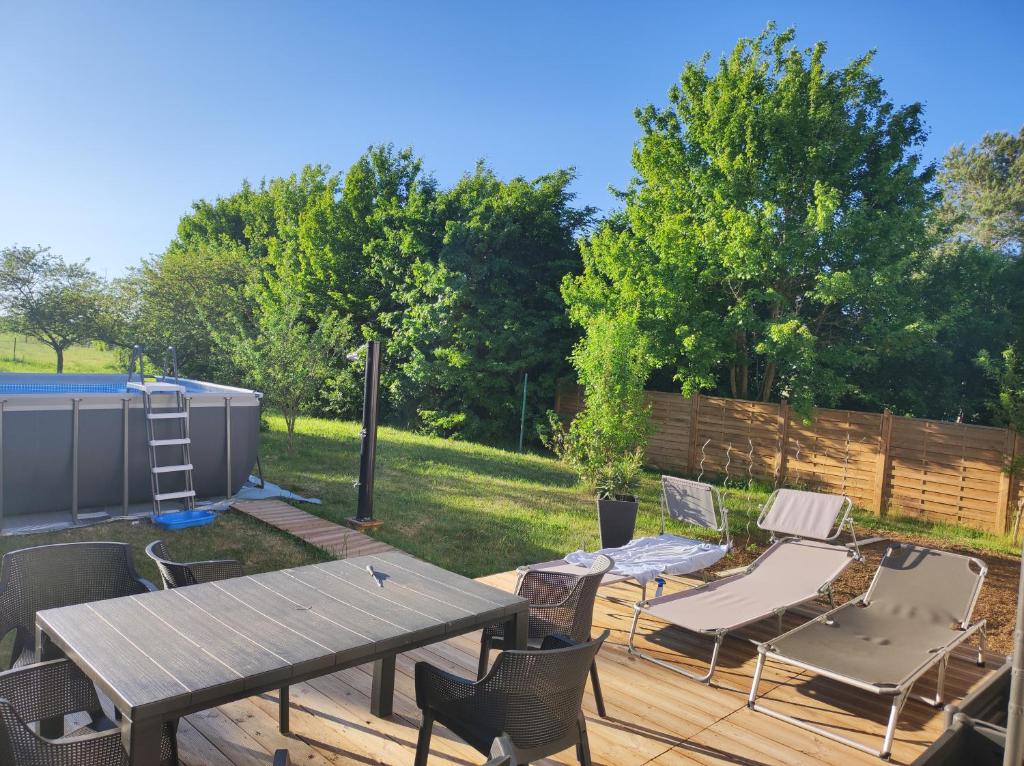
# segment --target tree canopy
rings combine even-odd
[[[919,103],[898,108],[887,99],[880,80],[870,73],[871,52],[836,70],[825,66],[825,43],[799,50],[792,30],[777,32],[772,25],[756,38],[743,40],[710,71],[708,57],[687,64],[663,107],[648,106],[636,112],[643,133],[632,155],[637,175],[624,194],[625,212],[605,223],[583,247],[584,273],[562,283],[572,319],[585,328],[603,313],[630,317],[649,340],[656,362],[688,394],[701,389],[765,401],[786,394],[801,408],[857,394],[857,382],[870,376],[882,359],[919,342],[924,333],[911,290],[916,260],[927,246],[927,216],[936,199],[931,184],[936,169],[922,162],[918,150],[925,136]]]
[[[63,372],[64,351],[70,346],[97,338],[101,333],[101,320],[104,295],[102,280],[83,263],[68,263],[45,247],[15,247],[0,249],[0,308],[10,329],[34,337],[52,348],[56,355],[56,373]]]

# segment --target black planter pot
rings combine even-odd
[[[601,542],[601,548],[609,548],[620,547],[632,540],[634,532],[637,513],[639,503],[636,498],[622,499],[605,499],[597,498],[597,505]]]

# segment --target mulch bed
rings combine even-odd
[[[978,557],[987,564],[988,572],[973,616],[975,620],[983,618],[987,620],[987,649],[1004,654],[1011,654],[1016,608],[1018,581],[1021,563],[1019,558],[990,552],[949,546],[941,541],[921,537],[858,529],[858,537],[862,539],[878,536],[886,539],[912,543]],[[866,591],[887,545],[882,541],[862,547],[864,562],[850,566],[836,582],[834,589],[835,602],[840,604]],[[713,571],[730,569],[747,565],[765,550],[761,546],[755,551],[743,546],[743,540],[736,540],[734,550]]]

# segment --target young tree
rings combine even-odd
[[[857,394],[855,381],[871,374],[881,359],[921,339],[913,285],[915,259],[926,244],[926,218],[933,201],[933,166],[923,166],[916,148],[925,140],[920,103],[898,108],[888,101],[880,80],[869,72],[870,52],[839,69],[826,68],[824,42],[802,51],[793,44],[794,30],[778,33],[771,24],[759,37],[743,40],[709,72],[707,58],[687,64],[664,109],[648,106],[636,112],[643,133],[632,154],[637,176],[625,193],[625,212],[602,227],[583,248],[585,274],[562,284],[572,318],[585,328],[601,313],[630,312],[652,344],[652,354],[688,394],[705,388],[766,402],[786,391],[799,409]]]
[[[13,330],[36,338],[52,348],[56,355],[56,373],[63,373],[65,350],[70,346],[97,338],[100,332],[99,322],[104,298],[103,281],[83,263],[66,263],[61,257],[50,252],[49,248],[15,247],[0,249],[0,307]]]
[[[314,327],[304,315],[302,302],[296,291],[280,282],[276,288],[258,284],[249,290],[255,304],[253,328],[249,330],[239,325],[234,335],[218,337],[218,341],[244,374],[249,384],[264,394],[270,407],[278,409],[285,419],[290,451],[297,417],[309,408],[334,370],[335,362],[348,351],[352,340],[351,326],[336,314],[324,315]]]

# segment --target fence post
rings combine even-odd
[[[788,399],[784,398],[779,402],[779,436],[775,475],[775,487],[777,488],[782,486],[786,478],[787,465],[788,461],[788,432],[791,413]]]
[[[696,459],[699,425],[700,393],[698,392],[690,396],[690,436],[687,460],[687,472],[689,476],[695,474],[697,460]]]
[[[886,492],[891,462],[890,450],[893,421],[893,416],[891,410],[887,408],[883,412],[880,427],[879,451],[876,460],[876,472],[874,483],[871,510],[877,515],[881,516],[885,514],[886,504]]]
[[[1011,428],[1007,428],[1003,451],[1004,457],[1004,468],[1000,475],[996,514],[995,533],[1004,535],[1008,530],[1008,524],[1011,517],[1010,508],[1012,500],[1012,483],[1014,478],[1010,471],[1012,467],[1015,456],[1017,440],[1017,433]]]

